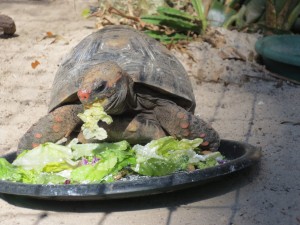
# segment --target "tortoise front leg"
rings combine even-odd
[[[176,137],[180,139],[184,138],[189,139],[201,138],[205,141],[202,144],[202,148],[206,149],[210,149],[216,151],[220,144],[220,139],[218,134],[208,123],[177,105],[168,101],[164,101],[160,103],[154,109],[155,114],[157,119],[163,128],[171,135]]]
[[[76,115],[84,110],[82,105],[67,105],[58,108],[40,119],[33,125],[31,127],[23,136],[20,140],[18,146],[18,150],[19,154],[22,150],[28,150],[33,148],[43,143],[48,142],[56,142],[64,137],[68,137],[71,133],[77,126],[81,124],[81,119]]]

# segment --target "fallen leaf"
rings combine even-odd
[[[67,39],[60,35],[54,34],[51,32],[50,31],[46,32],[46,35],[40,40],[38,41],[41,41],[47,39],[53,39],[50,44],[56,43],[60,41],[63,41],[66,46],[67,44],[68,46],[69,42]]]
[[[70,44],[69,43],[69,41],[67,39],[60,35],[55,35],[55,38],[54,39],[50,44],[56,43],[60,41],[61,41],[66,45]]]
[[[37,60],[35,60],[35,61],[31,63],[31,67],[34,69],[41,63]]]
[[[46,32],[46,36],[50,38],[55,37],[55,34],[54,36],[52,32]]]

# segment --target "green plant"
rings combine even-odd
[[[158,7],[156,15],[146,15],[141,17],[142,21],[148,24],[166,28],[166,31],[156,30],[147,30],[146,33],[150,36],[154,38],[159,40],[164,43],[170,43],[185,39],[188,40],[191,33],[199,34],[205,32],[207,25],[207,21],[206,19],[203,5],[202,0],[192,0],[192,4],[194,8],[196,15],[192,15],[184,11],[169,7]]]
[[[290,30],[292,26],[300,14],[300,1],[298,0],[266,0],[266,26],[279,30]]]

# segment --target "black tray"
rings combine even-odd
[[[164,193],[200,185],[240,170],[248,167],[259,161],[261,153],[261,149],[248,144],[229,140],[222,140],[219,151],[230,161],[224,164],[201,170],[196,170],[192,172],[178,172],[167,176],[159,177],[150,177],[136,176],[129,180],[117,181],[112,183],[104,184],[56,185],[36,185],[5,181],[0,181],[0,193],[23,196],[42,199],[61,200],[91,200],[110,199],[125,198],[150,195],[155,194]],[[16,153],[3,156],[9,161],[11,162],[16,158]]]

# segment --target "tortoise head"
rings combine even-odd
[[[126,98],[128,90],[128,81],[129,77],[116,63],[112,62],[104,62],[93,66],[84,74],[83,78],[78,90],[77,95],[82,104],[87,107],[96,102],[101,103],[107,113],[113,115],[121,114],[124,110],[126,105]]]

